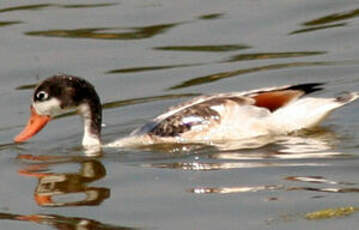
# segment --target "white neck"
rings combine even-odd
[[[79,111],[83,119],[84,123],[84,133],[83,137],[82,144],[84,147],[95,146],[100,146],[101,144],[100,138],[98,134],[93,133],[92,126],[93,119],[92,118],[91,110],[88,104],[84,103],[79,106]]]
[[[101,142],[98,136],[92,134],[89,127],[90,127],[89,122],[85,120],[84,121],[84,125],[85,125],[84,129],[84,133],[82,141],[82,145],[84,146],[88,146],[101,145]]]

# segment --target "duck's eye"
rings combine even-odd
[[[48,93],[45,92],[45,91],[41,91],[36,94],[36,99],[40,101],[43,101],[48,99]]]

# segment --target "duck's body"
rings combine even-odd
[[[348,93],[336,98],[324,98],[302,97],[308,94],[322,89],[320,83],[305,84],[259,89],[246,92],[224,93],[198,97],[186,102],[170,108],[167,112],[157,117],[142,127],[134,131],[127,137],[108,144],[106,146],[120,147],[161,143],[198,143],[213,144],[218,141],[237,140],[267,136],[287,134],[297,130],[315,127],[333,110],[358,98],[358,93]],[[65,110],[76,108],[84,119],[84,131],[83,146],[100,145],[101,123],[101,106],[99,98],[92,85],[86,81],[77,77],[65,75],[57,75],[47,79],[38,86],[35,91],[32,105],[33,117],[39,116],[46,119],[38,125],[30,119],[28,125],[22,133],[14,139],[18,142],[25,141],[38,132],[50,118]]]

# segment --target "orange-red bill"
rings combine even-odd
[[[26,126],[23,131],[14,138],[14,141],[17,142],[23,142],[29,139],[41,130],[51,119],[51,117],[49,116],[40,115],[36,113],[35,109],[31,106],[31,115]]]

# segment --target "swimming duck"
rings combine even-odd
[[[212,144],[217,141],[236,140],[276,135],[285,135],[298,130],[312,128],[318,125],[333,110],[355,100],[359,97],[358,92],[346,93],[334,98],[304,97],[309,94],[323,89],[323,83],[306,83],[295,85],[288,85],[277,87],[265,88],[242,92],[223,93],[196,97],[190,100],[172,107],[166,112],[158,116],[148,123],[132,132],[129,136],[110,143],[105,146],[120,147],[138,145],[147,145],[159,143],[199,143]],[[14,142],[23,142],[29,139],[37,133],[55,116],[75,109],[82,116],[84,123],[84,132],[82,142],[83,147],[96,146],[102,146],[101,139],[102,109],[100,99],[93,85],[87,81],[79,77],[63,74],[59,74],[43,80],[35,89],[30,107],[31,116],[24,130],[14,138]]]

